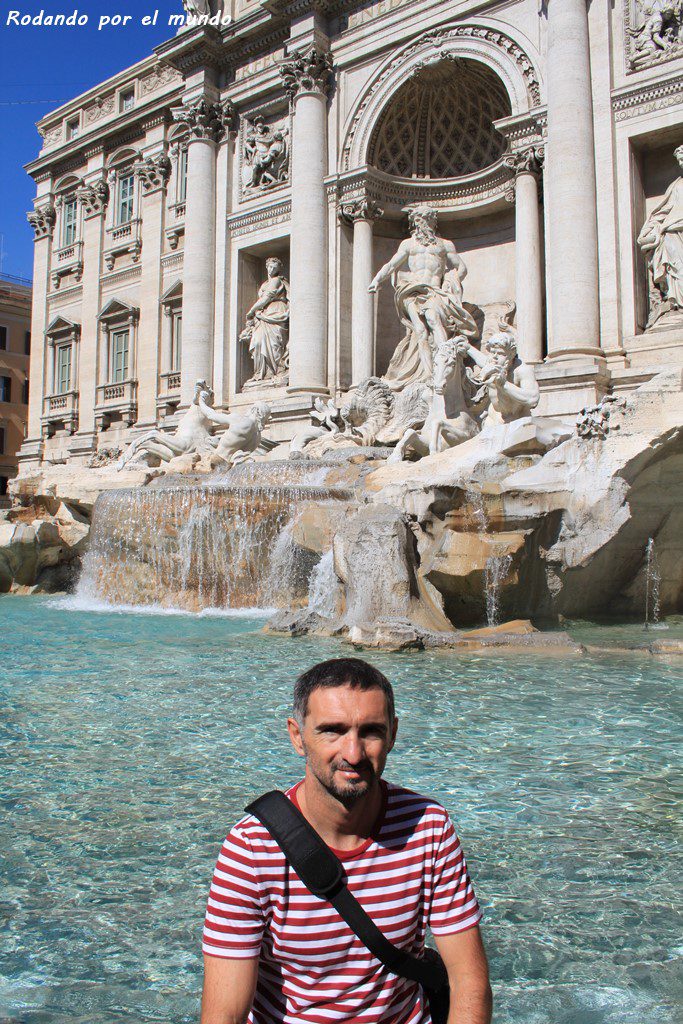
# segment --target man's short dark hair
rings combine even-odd
[[[322,688],[335,688],[347,685],[364,691],[378,689],[385,695],[389,721],[393,722],[395,715],[395,705],[393,689],[387,678],[377,669],[367,662],[357,658],[339,658],[325,661],[314,666],[302,674],[297,680],[294,687],[293,716],[301,727],[307,714],[310,695],[314,690]]]

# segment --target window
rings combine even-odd
[[[111,351],[111,383],[122,383],[128,379],[129,341],[129,329],[112,332]]]
[[[171,371],[180,371],[181,367],[182,337],[182,312],[176,312],[172,318],[172,334],[171,357]]]
[[[8,478],[4,476],[0,476],[0,496],[6,496],[8,492]]]
[[[123,175],[119,178],[118,185],[117,218],[117,224],[123,224],[128,222],[132,219],[133,215],[134,185],[134,176],[132,173]]]
[[[120,111],[125,112],[130,110],[134,107],[135,99],[135,95],[134,90],[129,90],[122,93],[120,97]]]
[[[8,332],[6,326],[0,326],[0,350],[4,351],[7,350],[7,338]]]
[[[75,197],[71,197],[64,202],[63,211],[63,247],[73,245],[76,240],[77,230],[77,201]]]
[[[5,454],[6,434],[6,429],[4,426],[0,426],[0,454]]]
[[[66,123],[66,137],[68,141],[78,137],[80,130],[80,123],[78,118],[71,120]]]
[[[22,389],[22,404],[27,405],[29,404],[29,381],[26,377],[23,382]]]
[[[71,376],[72,346],[70,344],[57,346],[56,351],[55,384],[55,389],[57,394],[63,394],[68,392],[71,388]]]
[[[178,202],[185,202],[187,191],[188,149],[185,147],[180,150],[178,158],[178,185],[177,196]]]
[[[24,346],[24,350],[26,355],[30,355],[31,349],[31,334],[30,330],[25,332]]]
[[[11,378],[7,376],[0,376],[0,402],[11,402]]]

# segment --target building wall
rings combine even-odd
[[[335,75],[326,113],[327,244],[323,261],[327,284],[326,385],[339,398],[352,382],[352,269],[355,235],[343,207],[363,190],[376,195],[384,214],[374,223],[373,266],[376,272],[407,234],[407,209],[424,199],[441,208],[440,233],[454,241],[468,266],[464,298],[493,322],[517,296],[523,263],[517,250],[512,172],[499,165],[470,182],[455,181],[440,193],[414,180],[388,181],[365,167],[373,128],[395,89],[416,70],[420,46],[444,51],[491,68],[509,92],[512,115],[499,123],[511,148],[545,144],[548,26],[537,0],[483,3],[472,0],[389,0],[344,6],[339,15],[304,10],[292,23],[246,0],[234,0],[234,24],[217,43],[215,34],[197,29],[172,38],[147,59],[49,115],[40,124],[44,147],[30,168],[37,187],[34,222],[36,233],[29,438],[21,451],[24,459],[89,459],[96,449],[123,447],[132,436],[155,425],[172,430],[193,383],[191,365],[184,347],[185,382],[172,360],[171,325],[180,309],[197,309],[195,292],[189,298],[183,281],[196,279],[184,264],[188,203],[181,182],[189,129],[174,114],[184,100],[232,105],[233,114],[213,149],[212,204],[205,251],[193,243],[210,279],[208,370],[218,406],[234,410],[266,398],[275,407],[272,435],[286,440],[307,417],[311,396],[290,394],[285,386],[243,390],[252,368],[240,334],[270,254],[290,265],[292,174],[266,189],[245,187],[245,144],[255,118],[285,130],[291,143],[294,119],[278,67],[295,48],[315,42],[332,51]],[[638,0],[594,0],[588,7],[598,231],[599,337],[592,340],[595,356],[539,365],[543,412],[569,414],[612,389],[628,389],[655,373],[663,359],[683,362],[683,335],[647,333],[649,300],[645,262],[634,241],[648,211],[678,173],[671,154],[683,138],[683,53],[679,47],[644,62],[634,57],[633,28],[640,26]],[[377,296],[374,370],[383,372],[402,333],[388,283]],[[55,393],[55,354],[71,336],[73,348],[68,395]],[[130,344],[126,380],[113,380],[111,338],[128,329]],[[131,217],[119,225],[120,183],[132,174]],[[542,221],[567,215],[553,204],[541,178]],[[549,290],[544,296],[544,357],[553,313]],[[183,315],[183,339],[191,337],[192,325]],[[586,170],[577,163],[569,172],[579,178]]]
[[[27,385],[31,344],[31,284],[9,278],[0,278],[0,490],[0,501],[5,497],[8,481],[17,474],[17,454],[25,436],[28,416]],[[6,390],[9,383],[9,396]]]

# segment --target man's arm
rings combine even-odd
[[[394,255],[378,272],[369,286],[368,291],[372,293],[376,292],[381,284],[386,280],[406,262],[409,256],[410,239],[406,239],[401,242],[398,250]]]
[[[435,941],[448,972],[451,993],[448,1024],[490,1024],[492,1011],[492,994],[489,980],[487,959],[479,929],[476,925],[464,931],[449,935],[434,935]]]
[[[251,1008],[257,983],[259,958],[235,959],[204,955],[204,981],[201,1014],[201,1024],[244,1024]]]

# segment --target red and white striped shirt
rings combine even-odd
[[[367,949],[329,902],[317,899],[304,886],[265,827],[250,814],[240,820],[227,837],[219,855],[209,895],[202,950],[209,955],[230,958],[260,958],[257,988],[249,1021],[253,1024],[328,1024],[342,1021],[346,1024],[429,1024],[430,1016],[419,985],[390,973]],[[384,804],[372,837],[354,851],[334,851],[344,865],[348,887],[390,941],[416,955],[423,950],[427,924],[435,935],[449,935],[475,926],[481,917],[459,841],[446,811],[439,805],[411,791],[383,782]],[[286,794],[296,803],[296,786]]]

